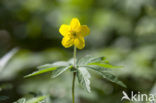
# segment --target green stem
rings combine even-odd
[[[72,103],[75,103],[75,84],[76,72],[73,72],[73,76],[72,87]],[[73,53],[74,61],[74,69],[76,69],[76,47],[74,45],[74,55]]]
[[[73,53],[74,61],[74,66],[76,69],[76,46],[74,46],[74,55]]]
[[[75,82],[76,72],[74,72],[73,75],[72,88],[72,103],[75,103]]]

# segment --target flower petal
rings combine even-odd
[[[90,31],[87,25],[82,25],[81,28],[80,32],[77,34],[84,36],[85,36],[89,35]]]
[[[73,18],[71,21],[70,25],[72,30],[76,32],[78,32],[80,29],[80,23],[78,19],[77,18]]]
[[[59,30],[59,32],[60,32],[62,36],[64,36],[69,33],[70,29],[70,26],[68,25],[62,24]]]
[[[83,37],[79,37],[74,40],[74,45],[79,49],[83,49],[85,46],[85,41]]]
[[[74,38],[72,38],[69,36],[65,36],[62,40],[62,45],[66,48],[67,48],[71,47],[74,43]]]

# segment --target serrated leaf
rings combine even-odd
[[[68,69],[72,68],[74,66],[71,65],[69,66],[58,67],[56,70],[52,71],[52,76],[50,77],[54,78],[58,76],[64,72]]]
[[[92,63],[88,63],[87,65],[94,65],[106,68],[111,68],[109,69],[118,68],[122,68],[122,66],[114,66],[110,64],[108,64],[101,62],[96,62]]]
[[[88,55],[86,56],[85,56],[79,59],[77,64],[80,65],[84,65],[89,62],[86,61],[88,61],[92,58],[94,58]]]
[[[105,57],[98,57],[86,56],[82,58],[78,61],[78,66],[81,67],[83,67],[94,70],[98,72],[106,79],[117,84],[121,86],[126,87],[126,85],[119,80],[118,79],[117,77],[111,74],[110,75],[109,69],[112,68],[120,68],[123,66],[114,66],[110,64],[109,63],[106,59]]]
[[[83,67],[79,67],[78,70],[77,75],[79,83],[85,88],[86,88],[88,92],[91,92],[90,87],[90,80],[89,79],[91,78],[90,74],[87,70],[87,69]]]
[[[101,75],[106,79],[119,85],[126,88],[126,85],[115,76],[114,75],[110,73],[110,69],[107,69],[102,67],[89,65],[90,66],[85,66],[86,68],[94,70],[98,72],[99,74],[100,72],[100,76]]]
[[[41,97],[36,97],[28,100],[26,103],[40,103],[44,100],[45,100],[46,97],[44,96],[39,96]]]
[[[104,57],[96,57],[88,56],[84,56],[86,57],[82,57],[78,62],[79,67],[80,66],[83,66],[89,63],[96,62],[104,61],[106,58]]]
[[[101,75],[106,79],[119,85],[126,88],[126,85],[115,76],[114,75],[107,72],[101,72]]]
[[[99,62],[103,61],[103,63],[106,59],[106,57],[94,57],[88,61],[88,63]]]
[[[48,72],[55,70],[57,70],[55,69],[59,67],[52,67],[50,68],[42,69],[34,72],[23,77],[26,78],[34,76]]]
[[[104,71],[110,71],[110,69],[105,68],[95,65],[89,65],[85,66],[82,67],[86,67],[88,69],[93,69],[94,70],[103,72]]]
[[[59,62],[55,62],[51,64],[47,64],[36,67],[39,69],[42,69],[54,67],[63,66],[69,66],[70,64],[68,62],[64,61],[57,61]]]

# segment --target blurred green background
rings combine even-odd
[[[76,87],[76,103],[121,103],[122,92],[123,90],[130,95],[131,91],[150,94],[151,93],[156,93],[156,19],[156,0],[0,0],[0,73],[0,103],[11,103],[23,97],[29,98],[41,95],[48,95],[47,103],[71,103],[71,87],[72,75],[69,71],[54,79],[50,79],[50,73],[45,74],[26,79],[22,78],[26,75],[36,70],[36,66],[60,60],[67,60],[72,58],[72,54],[73,48],[65,49],[61,44],[62,37],[58,32],[61,24],[68,24],[73,17],[79,18],[81,24],[87,24],[91,31],[90,35],[86,39],[86,47],[77,53],[79,58],[85,55],[106,56],[107,58],[112,64],[125,66],[121,69],[114,69],[113,71],[127,86],[127,88],[121,87],[104,79],[96,74],[92,73],[91,83],[92,93],[87,93],[87,91],[83,90],[78,83]],[[129,103],[128,101],[124,101],[125,103]]]

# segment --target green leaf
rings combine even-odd
[[[38,71],[36,71],[30,74],[25,76],[25,78],[37,75],[48,72],[53,71],[55,72],[53,72],[52,76],[54,74],[58,74],[53,76],[55,76],[59,75],[60,72],[61,75],[61,68],[66,68],[64,67],[70,66],[70,63],[65,61],[57,61],[59,62],[55,62],[51,64],[47,64],[36,67],[38,68]],[[55,71],[53,70],[57,70]],[[57,73],[58,71],[59,73]]]
[[[94,57],[87,62],[89,63],[96,62],[105,61],[106,59],[106,57]]]
[[[99,74],[100,72],[100,76],[101,75],[106,79],[119,85],[126,88],[126,85],[117,78],[117,77],[110,73],[110,69],[104,68],[103,67],[88,65],[90,66],[85,66],[86,68],[94,70],[98,72]]]
[[[55,70],[60,67],[67,66],[69,66],[69,63],[64,61],[57,61],[59,62],[55,62],[51,64],[47,64],[43,65],[37,67],[38,69],[39,70],[25,76],[25,78],[38,75],[44,73],[49,72]]]
[[[115,76],[107,72],[101,72],[101,75],[106,79],[119,85],[126,88],[126,85]]]
[[[105,57],[98,57],[86,56],[82,58],[78,61],[78,66],[81,68],[86,68],[94,70],[101,74],[104,78],[121,86],[126,87],[126,85],[119,80],[118,79],[117,77],[111,74],[110,75],[110,70],[108,69],[115,68],[120,68],[123,66],[114,66],[110,64],[109,63],[106,59]],[[82,74],[78,77],[81,79],[82,78],[80,78]],[[79,71],[78,74],[80,74]]]
[[[27,98],[21,98],[15,102],[12,103],[41,103],[44,99],[45,101],[46,96],[38,96],[40,97],[35,97],[28,100],[25,99]]]
[[[61,67],[58,67],[56,70],[52,71],[52,78],[54,78],[58,76],[64,72],[68,69],[70,69],[74,66],[71,65],[70,66],[66,66],[65,68],[65,66]]]
[[[88,56],[84,56],[86,57],[82,57],[78,62],[78,65],[81,66],[87,65],[88,63],[97,62],[103,61],[107,58],[103,57],[96,57]]]
[[[38,75],[44,73],[49,72],[55,70],[57,70],[55,69],[59,67],[50,67],[52,68],[47,68],[39,70],[25,76],[23,77],[26,78]]]
[[[39,96],[41,97],[36,97],[28,100],[26,103],[40,103],[44,100],[45,100],[46,97],[44,96]]]
[[[64,61],[57,61],[59,62],[55,62],[51,64],[47,64],[36,67],[39,69],[42,69],[54,67],[65,66],[69,66],[70,64],[68,62]]]
[[[88,92],[91,92],[90,87],[90,80],[89,80],[91,76],[90,75],[90,74],[85,67],[79,67],[78,70],[77,75],[79,83],[85,88],[86,88]]]
[[[92,63],[88,63],[87,65],[94,65],[106,68],[111,68],[109,69],[118,68],[122,68],[122,66],[114,66],[110,64],[108,64],[101,62],[96,62]]]
[[[89,65],[85,66],[82,67],[86,67],[87,69],[91,69],[102,72],[105,71],[110,71],[110,69],[105,68],[95,65]]]
[[[12,103],[26,103],[26,99],[25,98],[21,98],[15,102]]]
[[[87,63],[85,62],[89,63],[86,61],[89,61],[92,57],[88,55],[86,56],[85,56],[79,59],[77,64],[80,65],[85,65]]]

